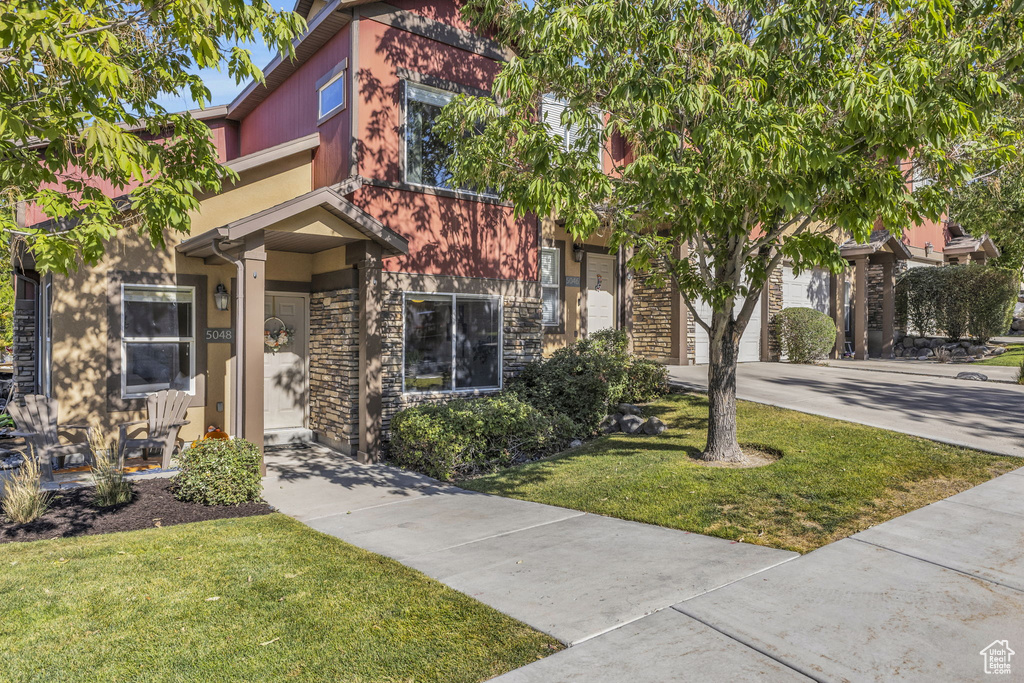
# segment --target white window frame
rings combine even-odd
[[[554,134],[559,135],[562,139],[562,149],[566,152],[572,152],[575,146],[573,140],[579,136],[579,126],[565,125],[561,120],[562,115],[567,107],[567,103],[552,94],[546,94],[541,97],[540,110],[540,120]],[[604,171],[604,153],[603,144],[599,144],[595,162],[598,169]],[[545,107],[558,107],[557,123],[548,123]],[[592,112],[595,117],[600,116],[600,112],[596,110]]]
[[[160,389],[155,389],[151,391],[129,393],[127,386],[127,347],[129,343],[189,343],[190,349],[189,387],[187,391],[188,395],[195,395],[196,363],[196,288],[192,286],[177,286],[122,283],[120,292],[121,298],[120,325],[121,338],[120,342],[121,364],[121,397],[125,399],[138,398],[144,398]],[[146,290],[168,292],[187,292],[191,297],[191,314],[190,327],[191,335],[182,337],[128,337],[125,333],[126,290]]]
[[[348,93],[347,82],[345,78],[347,74],[347,68],[342,70],[317,89],[318,109],[318,120],[322,121],[333,114],[345,108],[347,103]],[[323,111],[323,94],[325,89],[341,81],[342,93],[341,103],[327,111]]]
[[[480,392],[500,391],[503,387],[504,355],[504,303],[502,295],[461,294],[441,292],[404,291],[402,298],[402,309],[401,313],[402,327],[401,383],[402,393],[420,396],[431,395],[472,394]],[[452,389],[406,390],[406,332],[405,325],[407,300],[416,297],[450,297],[452,306],[451,325],[452,344],[451,349],[452,373]],[[498,348],[499,352],[498,383],[496,386],[455,388],[455,374],[456,354],[458,342],[457,309],[459,299],[496,301],[498,306]]]
[[[563,257],[562,250],[557,247],[541,247],[541,254],[547,252],[553,254],[555,266],[554,282],[549,284],[543,283],[543,270],[540,268],[540,283],[542,291],[542,304],[544,300],[543,296],[544,290],[550,289],[555,291],[556,295],[555,299],[556,303],[554,314],[554,320],[549,322],[542,319],[542,326],[547,327],[559,327],[561,324],[563,303],[561,299],[561,289],[560,285],[563,265],[562,262]]]

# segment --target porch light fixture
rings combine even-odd
[[[925,255],[926,257],[931,255],[933,251],[934,247],[932,243],[930,242],[926,242],[924,246]]]
[[[229,295],[224,285],[222,283],[217,285],[214,295],[214,301],[216,309],[222,311],[227,311],[229,307]]]
[[[580,263],[583,261],[584,255],[584,249],[583,245],[579,244],[573,244],[573,258],[575,262]]]

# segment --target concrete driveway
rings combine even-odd
[[[1024,456],[1024,386],[999,383],[958,380],[947,377],[914,375],[895,372],[871,372],[843,367],[843,362],[830,366],[793,365],[785,363],[742,363],[738,370],[738,398],[834,418],[875,426],[939,441],[1005,455]],[[707,366],[672,366],[669,379],[680,385],[698,389],[707,389]]]

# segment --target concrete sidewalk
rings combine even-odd
[[[1000,454],[1024,457],[1024,386],[984,382],[974,382],[941,377],[847,369],[838,363],[833,366],[811,366],[782,363],[758,363],[740,364],[737,375],[739,398],[887,429],[952,444]],[[680,385],[702,390],[707,387],[707,366],[671,366],[670,380]]]
[[[361,547],[394,558],[569,644],[579,643],[686,600],[797,557],[794,553],[583,513],[572,510],[470,492],[419,475],[380,465],[365,466],[314,444],[304,449],[275,449],[269,453],[264,496],[275,507],[315,528]]]
[[[981,651],[995,640],[1007,640],[1011,648],[1023,653],[1024,639],[1024,474],[1012,473],[760,573],[680,603],[673,607],[498,678],[503,683],[617,682],[810,680],[829,681],[965,681],[986,679]],[[1018,659],[1000,680],[1024,681],[1024,659]]]

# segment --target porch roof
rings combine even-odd
[[[882,229],[873,231],[867,243],[862,244],[850,239],[840,246],[841,255],[845,258],[849,259],[861,256],[870,256],[880,252],[890,251],[898,260],[906,260],[912,257],[910,249],[900,240],[895,237],[887,230]]]
[[[991,238],[986,235],[979,237],[975,237],[965,234],[950,240],[945,246],[942,253],[947,256],[953,256],[968,255],[979,252],[984,252],[987,258],[995,258],[1000,255],[1000,251]]]
[[[353,192],[361,183],[357,180],[351,180],[332,186],[320,188],[277,205],[242,218],[183,241],[176,248],[182,255],[199,258],[215,257],[213,243],[218,241],[224,250],[241,244],[247,236],[264,230],[265,248],[269,250],[305,253],[315,253],[365,239],[381,244],[384,257],[408,254],[408,243],[405,238],[383,225],[380,221],[348,201],[343,195]]]

